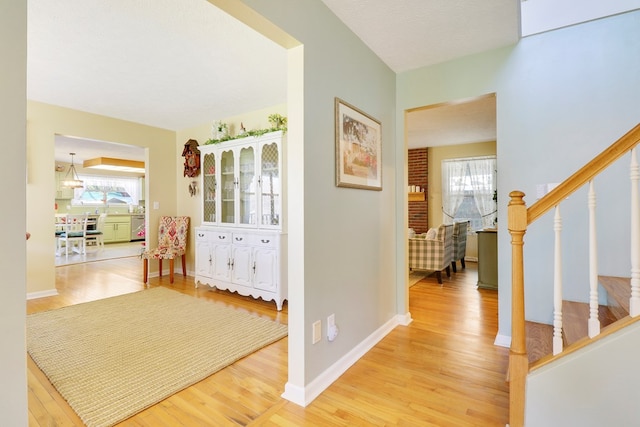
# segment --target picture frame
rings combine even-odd
[[[336,171],[336,186],[379,191],[382,191],[382,157],[381,122],[352,105],[336,97],[335,102],[335,149]]]

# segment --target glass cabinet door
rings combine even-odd
[[[240,224],[256,224],[257,209],[256,198],[255,161],[255,155],[253,146],[240,149],[239,164],[239,208],[240,210],[238,219]]]
[[[205,154],[203,160],[202,164],[203,182],[201,190],[202,192],[203,204],[202,208],[203,210],[202,215],[203,221],[212,223],[217,221],[216,212],[216,182],[215,171],[216,173],[215,156],[214,152],[209,154]]]
[[[280,181],[278,151],[278,147],[276,143],[262,145],[260,170],[261,176],[261,198],[260,203],[261,211],[260,226],[276,226],[280,225],[281,214],[280,185]]]
[[[233,224],[235,221],[235,176],[234,153],[232,150],[222,152],[220,160],[220,181],[221,215],[219,219],[220,223]]]

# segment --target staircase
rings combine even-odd
[[[598,276],[599,282],[606,291],[608,304],[599,306],[598,315],[602,328],[601,333],[606,335],[607,327],[629,316],[629,302],[631,294],[629,278],[605,276]],[[562,304],[563,324],[562,334],[564,351],[569,353],[574,345],[581,347],[588,335],[589,304],[571,301],[563,300]],[[545,364],[552,359],[553,326],[548,324],[526,321],[526,339],[530,369],[532,370]]]
[[[508,378],[510,388],[509,423],[511,427],[524,427],[527,383],[529,374],[534,370],[585,347],[630,325],[640,321],[640,163],[637,158],[637,147],[640,143],[640,123],[601,153],[528,208],[524,200],[525,193],[516,190],[511,192],[507,210],[508,228],[511,239],[511,337]],[[629,170],[630,188],[630,219],[629,232],[630,238],[631,278],[607,277],[598,275],[598,258],[595,180],[603,172],[628,153],[630,160]],[[544,215],[555,210],[553,221],[553,262],[550,266],[554,282],[549,284],[553,290],[553,325],[540,325],[525,321],[525,309],[524,238],[530,226]],[[562,300],[562,228],[563,220],[560,210],[560,205],[582,187],[587,190],[585,219],[588,223],[588,231],[585,235],[588,253],[587,267],[589,304]],[[598,289],[601,285],[607,292],[607,306],[599,306]]]

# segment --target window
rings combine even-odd
[[[84,175],[79,177],[84,181],[84,188],[75,189],[72,205],[77,206],[98,206],[121,205],[125,206],[138,204],[139,196],[139,179],[135,178],[111,176]]]
[[[470,221],[471,230],[476,231],[486,227],[494,226],[497,216],[497,208],[495,198],[496,188],[496,156],[442,160],[442,198],[444,223],[451,223],[461,221]]]

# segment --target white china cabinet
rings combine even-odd
[[[279,131],[256,137],[249,137],[200,147],[202,159],[201,187],[201,201],[202,225],[196,228],[196,286],[202,284],[276,302],[277,309],[281,311],[283,302],[287,297],[286,264],[286,239],[282,227],[282,154],[283,134]]]

